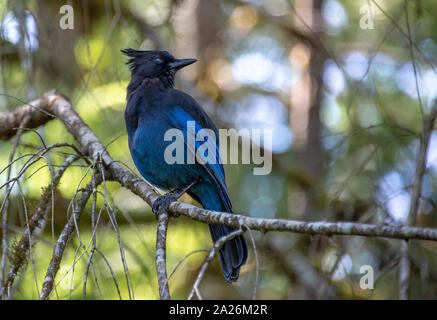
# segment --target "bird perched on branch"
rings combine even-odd
[[[189,95],[181,91],[174,89],[174,78],[176,71],[195,62],[195,59],[176,59],[166,51],[139,51],[131,49],[125,49],[121,51],[130,58],[127,63],[131,71],[131,80],[127,89],[127,106],[125,112],[125,119],[128,135],[129,148],[136,167],[146,180],[161,189],[175,190],[162,196],[155,201],[153,208],[156,216],[164,210],[168,210],[168,205],[182,195],[185,191],[206,209],[232,213],[232,207],[225,181],[225,174],[220,159],[220,153],[219,148],[215,147],[214,161],[177,162],[169,164],[165,157],[166,149],[171,142],[164,137],[169,130],[176,129],[184,135],[181,139],[185,154],[190,155],[194,158],[195,149],[186,142],[189,134],[189,123],[194,124],[195,133],[203,129],[209,129],[215,133],[216,141],[204,141],[203,143],[214,143],[219,146],[218,137],[218,130],[212,121],[196,101]],[[245,264],[247,257],[247,247],[243,236],[239,235],[221,245],[219,254],[222,270],[225,278],[229,283],[234,282],[238,279],[241,266]],[[210,223],[209,228],[213,243],[236,230],[227,226]],[[201,145],[203,141],[195,141],[195,148]]]

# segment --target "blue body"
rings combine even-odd
[[[167,130],[176,128],[182,131],[186,137],[187,121],[195,121],[196,131],[203,128],[213,130],[216,134],[216,145],[219,145],[217,129],[211,120],[193,98],[184,93],[166,85],[160,81],[146,80],[136,83],[134,78],[128,89],[128,101],[125,116],[130,151],[135,164],[140,172],[147,181],[161,189],[169,190],[184,187],[201,178],[200,182],[193,186],[188,193],[207,209],[221,211],[232,212],[231,202],[226,187],[224,169],[219,161],[220,155],[218,148],[215,155],[217,160],[215,164],[186,164],[168,164],[164,158],[164,150],[173,142],[164,140],[164,135]],[[247,249],[245,241],[241,235],[223,244],[219,252],[223,273],[228,282],[233,282],[238,279],[240,267],[247,261]],[[213,241],[215,241],[235,230],[222,225],[210,225],[210,231]],[[185,158],[188,151],[185,145]],[[203,142],[196,142],[197,146]]]

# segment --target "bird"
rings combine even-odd
[[[127,64],[131,72],[131,79],[127,87],[127,102],[124,114],[130,152],[135,165],[140,173],[148,182],[162,190],[170,190],[155,201],[152,208],[157,217],[162,210],[167,210],[170,203],[177,200],[185,191],[205,209],[233,213],[230,196],[226,186],[224,169],[221,161],[219,148],[216,148],[215,161],[195,161],[195,163],[182,163],[178,162],[170,164],[165,159],[165,151],[171,141],[165,141],[165,133],[172,129],[177,129],[186,136],[188,131],[187,121],[194,122],[196,132],[202,129],[213,130],[216,138],[215,145],[219,146],[219,136],[218,131],[214,123],[198,103],[188,94],[174,88],[175,73],[182,68],[195,63],[197,59],[176,59],[168,51],[154,50],[137,50],[129,48],[121,50],[123,54],[129,57]],[[245,239],[241,233],[235,237],[223,243],[219,249],[219,256],[222,272],[227,282],[232,283],[238,280],[241,267],[246,263],[248,254]],[[213,243],[234,232],[238,229],[219,224],[208,224]],[[184,154],[195,153],[186,142],[184,148]],[[196,141],[196,147],[201,143]]]

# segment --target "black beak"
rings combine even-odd
[[[178,70],[193,63],[197,61],[196,59],[178,59],[171,63],[170,62],[170,67],[176,70]]]

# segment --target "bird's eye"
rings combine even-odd
[[[154,59],[154,62],[157,64],[162,64],[163,62],[163,60],[161,58],[157,57]]]

